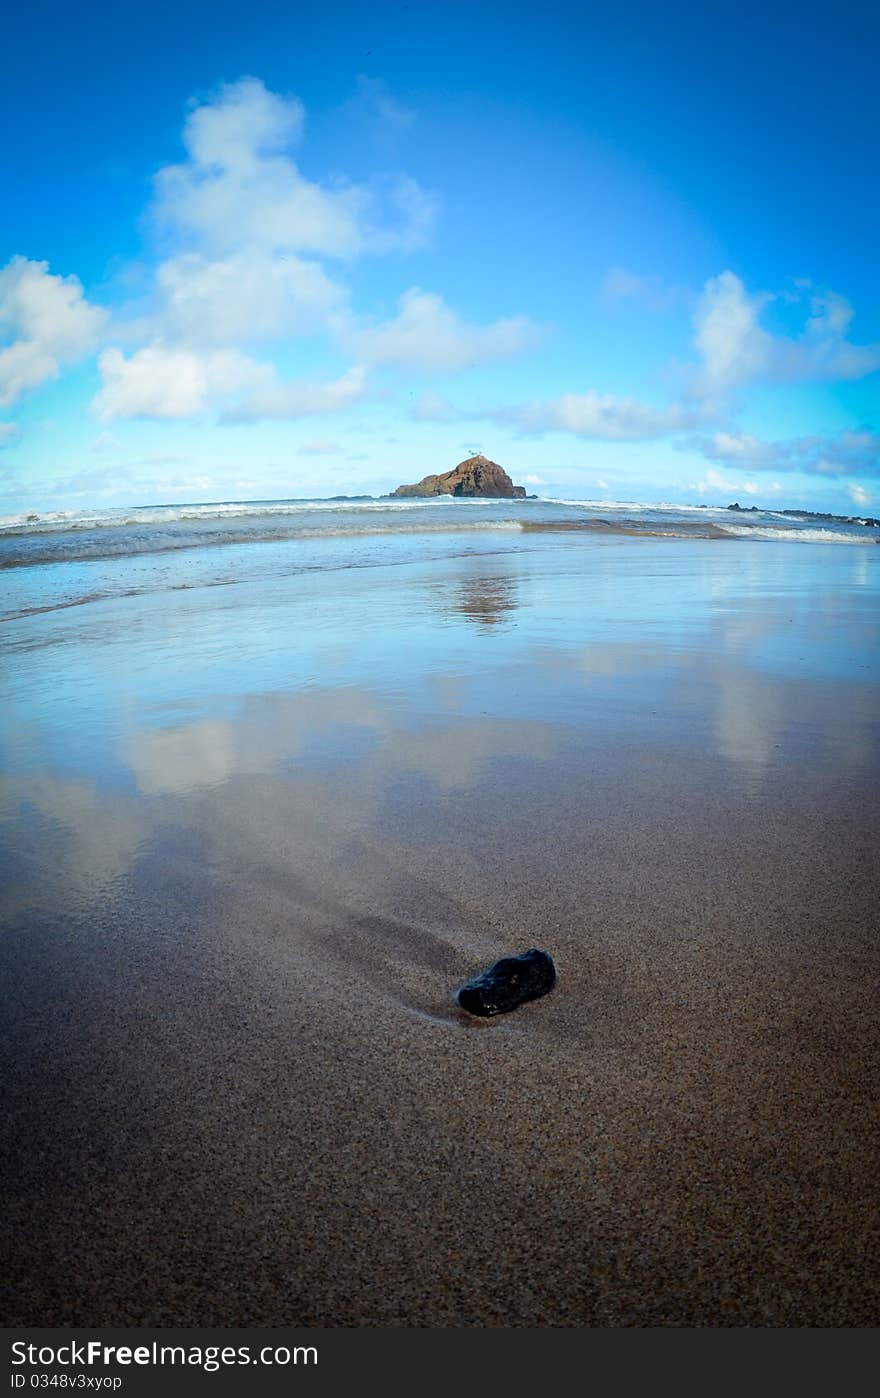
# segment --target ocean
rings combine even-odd
[[[157,590],[229,584],[267,575],[413,563],[419,560],[542,552],[581,547],[620,537],[868,546],[880,542],[880,529],[858,522],[781,512],[599,501],[553,500],[393,500],[386,498],[351,497],[332,499],[210,503],[20,513],[0,517],[0,572],[5,572],[0,617],[7,619],[44,609]]]

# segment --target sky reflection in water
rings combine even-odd
[[[117,598],[20,619],[3,627],[2,827],[10,884],[65,898],[98,891],[121,874],[159,825],[182,815],[173,804],[206,790],[221,794],[242,777],[291,784],[339,783],[378,813],[388,786],[406,776],[440,799],[475,786],[493,763],[527,757],[536,763],[535,809],[541,808],[540,770],[574,750],[613,770],[616,753],[660,746],[715,762],[719,780],[756,793],[789,763],[834,764],[859,781],[877,776],[877,610],[880,557],[867,550],[628,540],[463,556],[400,566],[243,578],[240,584]]]

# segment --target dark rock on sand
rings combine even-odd
[[[524,487],[514,485],[510,477],[501,466],[482,455],[475,455],[463,461],[450,471],[437,475],[429,475],[417,484],[400,486],[392,494],[392,498],[411,497],[428,497],[436,495],[450,495],[460,497],[505,498],[526,498],[526,492]]]
[[[502,958],[460,989],[457,996],[459,1005],[471,1014],[485,1017],[508,1012],[525,1002],[544,995],[552,989],[556,981],[556,969],[551,956],[546,952],[533,948],[519,956]]]

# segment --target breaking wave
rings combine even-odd
[[[731,516],[725,507],[557,499],[491,500],[444,497],[398,500],[386,497],[337,497],[324,499],[161,505],[149,507],[31,512],[0,517],[0,570],[54,563],[104,560],[240,544],[390,535],[519,532],[529,535],[553,533],[687,539],[743,539],[808,543],[875,543],[880,537],[877,530],[855,522],[793,518],[770,510]]]

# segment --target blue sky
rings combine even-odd
[[[4,208],[0,228],[0,511],[383,491],[482,450],[540,494],[587,498],[759,503],[880,514],[880,278],[877,271],[878,163],[876,77],[880,55],[880,11],[848,1],[815,14],[796,4],[679,3],[419,5],[157,3],[141,12],[96,0],[82,7],[37,2],[6,20],[1,102]]]

